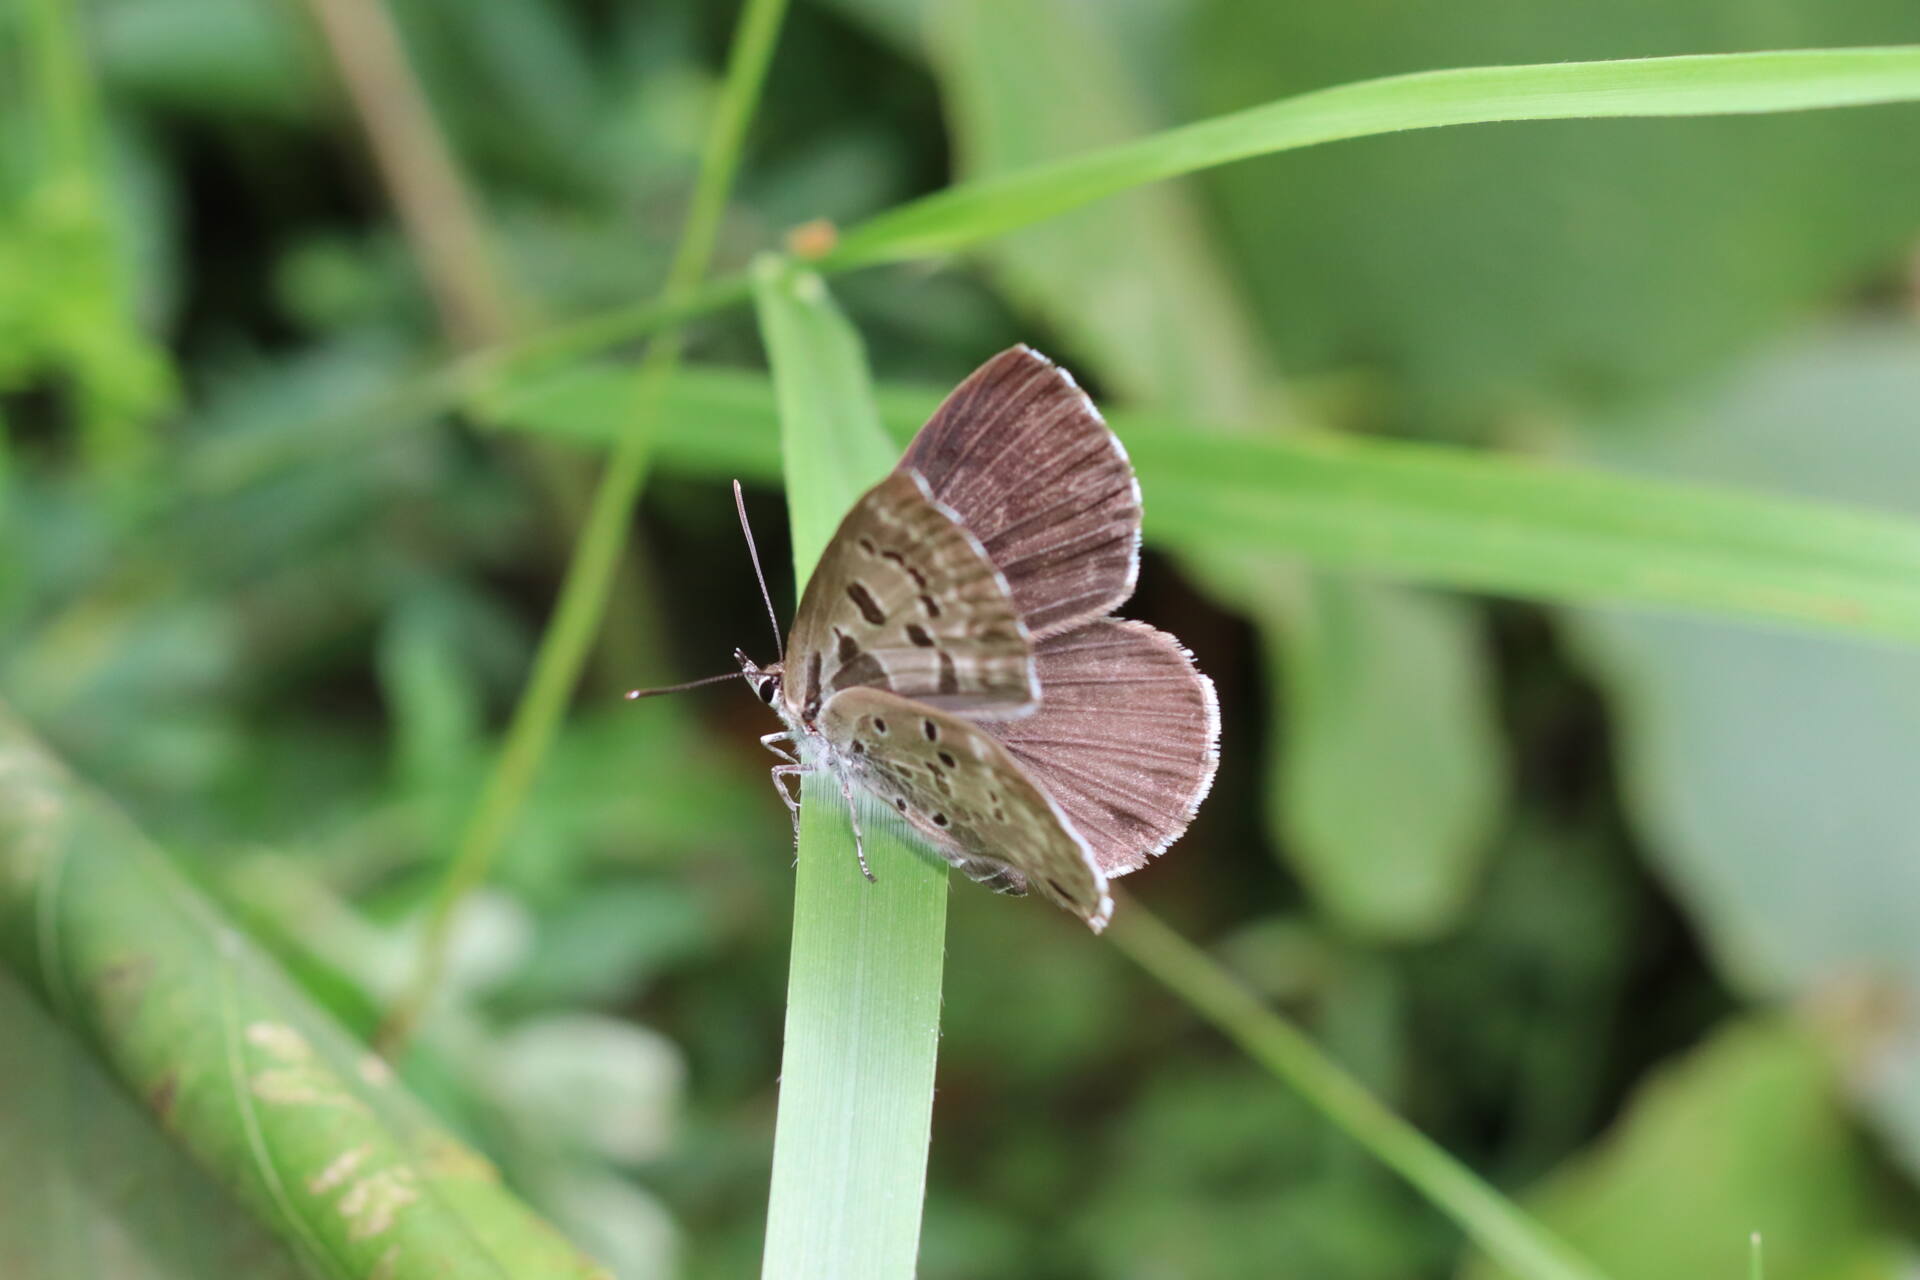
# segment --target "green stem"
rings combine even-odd
[[[628,430],[621,438],[601,480],[567,570],[556,609],[542,639],[531,678],[511,719],[504,743],[431,906],[415,979],[389,1016],[378,1039],[388,1053],[398,1052],[440,982],[457,907],[473,889],[487,880],[500,847],[505,843],[561,722],[603,616],[628,527],[646,475],[660,399],[677,364],[683,342],[677,329],[655,342],[643,359]],[[736,30],[718,109],[709,129],[700,170],[659,304],[665,313],[688,304],[708,267],[725,207],[785,11],[786,0],[750,0]]]
[[[1120,901],[1108,936],[1112,944],[1159,981],[1441,1209],[1497,1263],[1530,1280],[1603,1280],[1602,1274],[1376,1098],[1296,1029],[1271,1011],[1255,995],[1213,959],[1171,930],[1134,900]]]

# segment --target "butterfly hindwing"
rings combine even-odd
[[[899,811],[945,859],[976,879],[1008,892],[1036,891],[1100,930],[1113,909],[1105,878],[1078,832],[1045,792],[982,726],[878,689],[856,687],[834,695],[823,707],[819,725],[841,764],[862,785]]]
[[[1068,816],[1108,877],[1138,869],[1184,832],[1210,786],[1216,766],[1219,719],[1214,688],[1175,638],[1141,622],[1105,619],[1039,641],[1035,652],[1043,703],[1033,715],[987,728]]]
[[[955,511],[1008,581],[1018,610],[1035,638],[1064,630],[1113,610],[1132,593],[1137,575],[1141,504],[1139,488],[1125,450],[1070,374],[1030,348],[1018,345],[989,360],[954,390],[912,441],[900,466],[922,474],[933,497]]]
[[[910,471],[895,471],[856,502],[829,544],[804,593],[789,640],[784,694],[793,713],[808,721],[838,692],[857,687],[887,690],[938,709],[987,718],[1025,715],[1037,702],[1031,642],[1004,580],[972,535],[928,493],[925,483]]]

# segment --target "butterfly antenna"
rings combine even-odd
[[[749,673],[743,671],[734,671],[665,687],[628,690],[624,696],[628,700],[633,700],[673,693],[737,678],[742,678]]]
[[[778,621],[763,574],[744,504],[742,488],[737,478],[732,484],[739,519],[748,547],[753,566],[774,635],[777,653],[781,661],[785,661],[783,639]]]

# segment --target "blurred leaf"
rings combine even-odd
[[[579,1240],[607,1262],[611,1275],[621,1280],[650,1280],[679,1274],[680,1239],[674,1223],[658,1199],[629,1181],[601,1172],[578,1169],[538,1177],[538,1198],[570,1236]]]
[[[1626,797],[1650,853],[1701,927],[1723,973],[1753,995],[1778,996],[1864,980],[1920,992],[1920,933],[1913,928],[1914,904],[1920,901],[1920,820],[1908,800],[1913,761],[1920,756],[1920,663],[1906,653],[1700,622],[1586,613],[1568,619],[1580,653],[1605,687],[1618,722]],[[1770,353],[1715,393],[1609,431],[1608,458],[1682,478],[1753,483],[1895,511],[1920,512],[1909,478],[1920,468],[1920,436],[1915,430],[1920,384],[1912,325],[1825,331]],[[1905,1127],[1920,1113],[1920,1075],[1909,1074],[1900,1091],[1908,1100],[1883,1113]],[[1910,1127],[1903,1140],[1920,1151],[1920,1127]]]
[[[1382,139],[1238,167],[1208,176],[1266,323],[1291,369],[1314,372],[1356,364],[1389,372],[1409,399],[1407,415],[1418,427],[1484,430],[1488,415],[1525,416],[1560,403],[1614,402],[1668,388],[1730,358],[1902,252],[1920,226],[1920,170],[1908,162],[1920,114],[1906,109],[1677,123],[1551,124]],[[1391,0],[1303,8],[1208,0],[1183,45],[1187,110],[1210,114],[1365,77],[1451,66],[1920,41],[1920,15],[1904,0],[1570,0],[1536,8],[1485,0],[1413,9]],[[1819,83],[1788,68],[1825,54],[1736,54],[1725,60],[1622,63],[1634,76],[1717,67],[1731,78],[1775,66],[1802,93]],[[1417,78],[1321,91],[1335,99],[1364,87],[1426,83]],[[1608,107],[1594,114],[1634,114],[1630,90]],[[1914,53],[1882,49],[1866,57],[1906,62]],[[1559,70],[1581,78],[1608,73],[1574,64]]]
[[[834,269],[955,252],[1136,186],[1274,152],[1390,132],[1496,121],[1612,117],[1652,117],[1774,112],[1914,100],[1920,96],[1920,47],[1866,49],[1825,49],[1517,66],[1472,67],[1367,80],[1274,101],[1014,174],[949,188],[886,212],[848,230],[825,263]]]
[[[1614,1275],[1646,1280],[1695,1280],[1710,1276],[1744,1276],[1751,1233],[1764,1235],[1767,1280],[1862,1280],[1906,1274],[1876,1201],[1869,1162],[1849,1130],[1829,1067],[1810,1040],[1782,1022],[1756,1021],[1731,1025],[1640,1089],[1624,1117],[1598,1149],[1548,1181],[1533,1205],[1540,1216]],[[1466,1274],[1479,1280],[1510,1273],[1477,1259]]]
[[[9,713],[0,717],[0,952],[37,995],[95,1044],[104,1064],[164,1122],[172,1134],[317,1274],[358,1279],[379,1266],[396,1280],[458,1270],[477,1276],[593,1276],[603,1274],[503,1190],[492,1167],[445,1134],[408,1095],[393,1086],[390,1071],[310,1003],[199,896],[117,811],[74,781]]]
[[[1266,798],[1271,829],[1286,833],[1288,858],[1326,911],[1362,936],[1391,940],[1428,938],[1451,925],[1470,903],[1503,797],[1502,752],[1475,612],[1458,601],[1348,581],[1314,593],[1313,608],[1266,626],[1272,722],[1285,726],[1286,754],[1271,768]]]
[[[1169,416],[1118,412],[1110,420],[1129,448],[1147,494],[1146,537],[1178,550],[1286,553],[1329,567],[1369,571],[1404,580],[1558,601],[1614,601],[1788,623],[1861,636],[1920,641],[1920,524],[1908,519],[1714,486],[1685,485],[1474,449],[1301,434],[1283,439],[1199,431]],[[709,474],[763,476],[770,472],[775,427],[764,383],[750,375],[686,371],[667,398],[670,419],[684,426],[658,441],[664,462]],[[487,402],[485,414],[504,425],[604,444],[615,429],[628,374],[597,368],[513,383]],[[938,403],[938,394],[882,389],[877,397],[889,432],[904,442]]]
[[[1585,612],[1568,619],[1581,651],[1607,687],[1619,721],[1628,800],[1651,848],[1705,927],[1726,972],[1755,994],[1779,995],[1861,967],[1920,977],[1920,936],[1911,927],[1912,904],[1920,899],[1920,819],[1905,798],[1912,761],[1920,755],[1920,662],[1901,652],[1712,624]],[[1914,330],[1901,328],[1827,332],[1760,360],[1710,401],[1677,407],[1633,431],[1621,430],[1609,457],[1687,479],[1763,482],[1809,495],[1916,512],[1920,505],[1905,482],[1920,466],[1914,407],[1920,400]]]
[[[0,969],[0,1151],[0,1272],[10,1280],[199,1280],[208,1276],[241,1275],[268,1280],[295,1280],[308,1274],[266,1231],[166,1137],[152,1116],[141,1109],[43,1012],[5,969]]]
[[[650,878],[639,882],[592,882],[538,922],[539,937],[528,960],[498,997],[517,1005],[610,1004],[644,991],[665,969],[709,951],[717,923],[702,900],[676,881]],[[674,841],[681,849],[696,844],[699,838],[691,829]],[[665,779],[657,788],[663,799],[682,793]],[[708,815],[729,806],[716,799],[700,809]],[[772,822],[758,825],[774,830]]]
[[[402,786],[430,792],[445,791],[451,771],[474,759],[479,746],[482,711],[481,692],[459,643],[464,615],[451,601],[426,588],[406,596],[388,622],[374,652],[393,726],[396,774]],[[444,816],[451,819],[457,812],[450,809]]]
[[[309,122],[322,100],[320,67],[297,7],[246,0],[114,0],[97,6],[98,47],[104,74],[115,90],[149,106],[216,117],[244,116],[286,122]]]
[[[518,1121],[540,1128],[547,1140],[595,1153],[618,1164],[633,1165],[661,1157],[671,1144],[686,1068],[678,1049],[655,1031],[589,1014],[562,1013],[519,1023],[493,1044],[486,1072],[494,1089],[511,1103]]]
[[[1093,1259],[1099,1276],[1178,1276],[1195,1280],[1221,1280],[1250,1275],[1412,1275],[1431,1270],[1444,1248],[1445,1236],[1436,1219],[1410,1213],[1398,1187],[1383,1178],[1355,1178],[1339,1164],[1347,1150],[1328,1142],[1321,1122],[1302,1101],[1273,1089],[1271,1081],[1237,1066],[1159,1070],[1140,1084],[1140,1095],[1115,1126],[1091,1186],[1069,1256]]]

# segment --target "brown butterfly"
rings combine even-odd
[[[1142,623],[1105,616],[1133,593],[1139,565],[1140,493],[1127,453],[1070,375],[1024,345],[989,360],[953,392],[916,436],[896,469],[855,503],[826,549],[804,592],[781,662],[762,668],[740,653],[741,671],[786,727],[762,740],[783,759],[772,777],[797,821],[798,803],[786,781],[813,770],[831,770],[850,806],[856,786],[888,803],[949,863],[1003,893],[1037,891],[1100,931],[1112,916],[1108,879],[1138,869],[1184,832],[1211,783],[1217,759],[1218,713],[1214,688],[1176,639]],[[856,816],[853,827],[862,871],[870,876]]]

